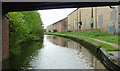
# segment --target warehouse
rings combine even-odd
[[[87,30],[96,29],[101,29],[102,31],[106,31],[110,33],[115,34],[119,32],[120,32],[120,28],[119,30],[120,26],[119,24],[120,22],[120,6],[105,6],[101,7],[90,7],[82,8],[78,8],[68,15],[67,18],[65,18],[53,24],[53,30],[59,32],[63,32],[68,30],[75,31]]]

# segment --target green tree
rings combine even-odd
[[[16,48],[17,48],[17,47],[19,44],[20,43],[23,41],[30,40],[38,40],[42,39],[44,30],[42,26],[43,23],[42,23],[39,13],[36,11],[24,11],[20,12],[11,12],[7,13],[10,15],[9,23],[10,21],[10,48],[12,48],[12,50]]]

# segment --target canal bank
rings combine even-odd
[[[86,41],[86,40],[74,37],[66,35],[50,34],[46,34],[49,35],[54,35],[67,38],[71,39],[79,43],[83,46],[90,50],[91,52],[92,53],[101,61],[108,70],[117,71],[118,71],[120,67],[118,62],[118,64],[117,64],[113,61],[110,59],[109,55],[107,55],[106,51],[102,48],[100,47],[102,46],[99,46],[90,42]]]

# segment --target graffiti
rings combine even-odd
[[[120,24],[118,23],[116,23],[115,26],[116,33],[119,33],[120,31]]]
[[[112,33],[114,29],[113,25],[112,27],[111,25],[109,28],[110,33]]]

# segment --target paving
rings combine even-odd
[[[120,66],[120,51],[105,51],[108,53],[112,53],[113,55],[114,56],[109,55],[109,57],[113,62],[119,66]],[[100,40],[92,38],[88,38],[90,39],[94,39],[93,40],[105,43],[110,45],[116,48],[120,49],[120,45],[119,45],[112,43]]]
[[[88,38],[91,39],[101,42],[108,44],[116,48],[120,49],[120,45],[119,45],[112,43],[100,40],[92,38]]]

